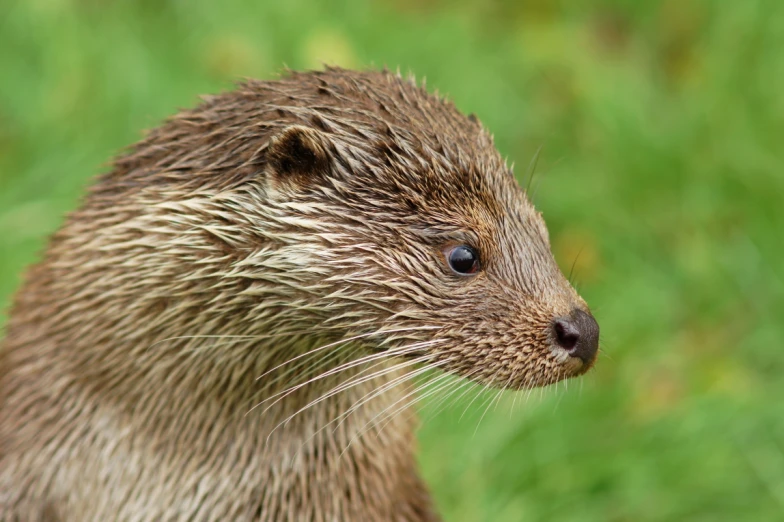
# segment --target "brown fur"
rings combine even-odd
[[[115,161],[113,170],[98,180],[83,204],[54,236],[41,263],[31,269],[12,309],[0,365],[0,521],[280,521],[438,521],[415,466],[411,379],[423,364],[491,385],[519,389],[548,384],[584,372],[588,366],[553,347],[552,318],[586,306],[558,270],[550,253],[546,228],[476,119],[464,117],[449,103],[390,73],[332,70],[292,74],[279,81],[250,81],[173,117]],[[479,250],[483,269],[473,277],[456,276],[446,265],[445,248],[466,242]]]

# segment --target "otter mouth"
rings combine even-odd
[[[545,387],[567,379],[578,377],[588,372],[595,364],[599,347],[599,325],[589,311],[574,307],[568,315],[555,317],[545,328],[546,332],[542,343],[525,357],[514,362],[510,362],[513,358],[506,359],[500,366],[504,369],[499,369],[496,364],[488,364],[495,369],[470,376],[472,372],[462,372],[460,367],[456,373],[468,376],[468,378],[494,388],[517,389],[528,389],[536,387]]]
[[[548,323],[544,321],[534,343],[528,343],[524,347],[515,345],[468,353],[467,349],[450,346],[453,342],[459,347],[461,339],[438,339],[421,343],[421,349],[397,351],[396,356],[407,360],[428,359],[427,363],[442,370],[485,386],[498,389],[521,390],[552,385],[563,380],[578,377],[588,372],[595,364],[599,346],[599,326],[592,315],[584,309],[574,307],[568,315],[557,316]],[[376,348],[377,353],[387,352],[387,348]],[[448,350],[441,351],[444,342]]]
[[[595,357],[588,361],[576,356],[569,356],[563,363],[563,368],[568,378],[581,376],[589,371],[593,366],[595,362]]]

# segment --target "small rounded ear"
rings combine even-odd
[[[329,173],[331,167],[330,150],[332,144],[325,134],[315,129],[299,125],[292,125],[284,129],[270,138],[267,153],[267,173],[271,182],[276,183],[294,183],[301,186],[306,186],[315,180],[323,177]]]

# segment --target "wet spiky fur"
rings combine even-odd
[[[586,306],[562,276],[550,254],[546,228],[475,118],[462,116],[454,106],[392,73],[332,70],[291,74],[278,81],[250,81],[173,117],[115,161],[113,170],[96,181],[84,203],[54,236],[42,262],[31,269],[13,307],[0,355],[0,521],[431,521],[438,519],[415,467],[410,378],[423,368],[439,368],[489,385],[519,389],[548,384],[585,371],[583,364],[554,347],[550,332],[552,318]],[[480,251],[482,270],[473,277],[458,276],[449,269],[444,252],[462,243]]]

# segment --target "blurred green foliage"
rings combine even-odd
[[[476,112],[523,176],[537,149],[543,148],[533,183],[534,201],[547,218],[556,257],[567,273],[576,258],[575,278],[602,325],[603,357],[586,378],[530,395],[509,396],[488,408],[488,397],[448,409],[423,423],[420,460],[446,521],[784,521],[784,212],[784,2],[777,0],[712,1],[706,0],[489,1],[406,0],[327,2],[315,1],[4,0],[0,8],[0,297],[5,309],[22,273],[91,179],[115,153],[179,107],[196,104],[196,95],[227,89],[239,77],[273,78],[283,67],[314,68],[323,61],[350,67],[387,66],[417,73],[468,112]]]

